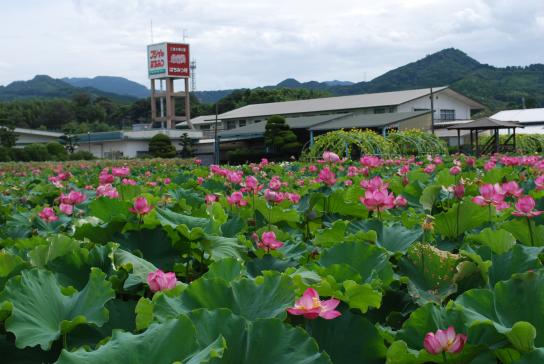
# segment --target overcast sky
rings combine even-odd
[[[369,80],[387,71],[447,47],[456,47],[481,62],[499,66],[544,63],[544,0],[240,0],[22,0],[10,1],[0,0],[0,84],[5,85],[15,80],[27,80],[38,74],[46,74],[56,77],[92,77],[98,75],[122,76],[147,85],[146,45],[151,42],[150,22],[153,21],[153,41],[182,41],[182,30],[186,29],[193,57],[197,62],[196,83],[199,90],[251,87],[274,84],[290,76],[302,81],[334,79],[356,81]]]

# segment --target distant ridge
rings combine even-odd
[[[145,86],[122,77],[106,76],[99,76],[92,78],[62,78],[61,80],[71,85],[79,88],[90,87],[106,92],[122,95],[126,95],[138,98],[145,98],[150,96],[150,90]]]

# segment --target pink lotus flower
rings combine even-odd
[[[536,203],[532,196],[524,196],[519,198],[515,205],[516,210],[512,212],[512,215],[520,217],[524,217],[531,218],[538,216],[544,212],[544,211],[535,210]]]
[[[163,184],[165,185],[169,185],[171,183],[171,179],[169,178],[164,178],[163,180]]]
[[[137,197],[133,203],[133,207],[129,209],[129,211],[137,215],[141,216],[146,214],[150,212],[152,208],[148,203],[147,199],[144,197]]]
[[[263,232],[261,238],[261,240],[256,244],[260,248],[268,250],[266,251],[273,250],[280,248],[284,245],[284,243],[277,240],[275,234],[272,230],[268,232]]]
[[[122,184],[125,185],[130,185],[134,186],[138,184],[137,183],[135,180],[127,178],[123,178],[122,180]]]
[[[429,164],[426,166],[425,167],[423,171],[428,174],[433,173],[436,167],[436,165],[434,164]]]
[[[99,176],[99,181],[100,185],[110,184],[114,182],[115,181],[115,177],[113,175],[106,172],[107,173],[101,173]]]
[[[369,191],[385,190],[387,189],[389,185],[388,183],[384,183],[380,176],[376,176],[369,180],[361,180],[360,185],[363,188]]]
[[[277,176],[273,176],[269,182],[269,188],[272,190],[276,191],[280,189],[282,185],[280,178]]]
[[[202,177],[197,177],[197,183],[198,185],[202,185],[204,181],[204,178]]]
[[[505,195],[511,195],[517,197],[521,196],[523,192],[523,191],[515,181],[508,181],[510,182],[503,183],[501,187]]]
[[[299,203],[301,198],[299,194],[295,193],[286,193],[287,197],[291,202],[295,204]]]
[[[479,187],[480,195],[476,196],[472,198],[472,202],[473,202],[481,206],[485,206],[492,205],[499,211],[508,207],[509,206],[504,200],[504,192],[499,184],[491,185],[493,184],[486,184]]]
[[[403,207],[407,206],[408,202],[402,195],[398,195],[395,199],[394,201],[394,205],[398,207]]]
[[[341,159],[338,155],[334,153],[329,151],[325,151],[322,156],[323,160],[330,163],[336,163],[340,161]]]
[[[384,163],[383,162],[379,157],[371,156],[364,156],[360,158],[360,163],[364,166],[370,168],[375,168],[380,166]]]
[[[73,205],[69,204],[61,203],[59,206],[59,210],[63,213],[67,215],[71,215],[73,212]]]
[[[265,199],[269,202],[280,203],[286,198],[284,194],[280,192],[269,190],[271,189],[266,189],[264,193],[264,195]]]
[[[130,174],[130,170],[129,167],[124,166],[122,167],[113,167],[112,170],[112,175],[118,177],[125,177],[129,175]]]
[[[175,273],[171,272],[166,273],[159,269],[154,272],[149,272],[147,278],[147,282],[152,292],[163,291],[171,289],[176,287],[177,281]]]
[[[438,330],[434,333],[430,332],[426,334],[423,344],[427,352],[431,354],[436,355],[442,353],[442,352],[455,353],[462,351],[467,340],[467,336],[463,334],[456,334],[455,329],[451,326],[446,330]]]
[[[239,185],[238,184],[242,183],[243,177],[243,173],[240,171],[229,171],[227,174],[227,179],[230,183]]]
[[[201,165],[202,162],[201,159],[194,159],[194,164],[198,166]]]
[[[313,165],[311,165],[308,167],[308,171],[312,173],[316,172],[318,170],[317,166]]]
[[[449,171],[451,175],[458,175],[461,171],[461,167],[456,165],[452,167],[451,167]]]
[[[100,185],[96,190],[96,196],[98,197],[102,196],[107,197],[111,199],[116,198],[120,197],[119,196],[118,192],[115,187],[114,188],[111,184],[107,184],[105,185]]]
[[[58,220],[58,216],[55,214],[54,210],[50,207],[46,207],[38,214],[40,218],[44,221],[48,223],[53,222]]]
[[[293,315],[302,315],[308,319],[314,319],[318,317],[321,317],[328,320],[341,316],[340,312],[335,310],[335,309],[341,301],[333,298],[323,301],[320,300],[319,295],[316,290],[312,288],[307,288],[302,297],[296,301],[294,307],[288,308],[287,312]]]
[[[410,169],[409,165],[404,165],[399,169],[398,174],[401,176],[405,176],[410,170]]]
[[[205,196],[205,200],[206,204],[211,204],[217,201],[218,200],[218,196],[213,194],[208,194]]]
[[[247,176],[245,180],[245,185],[246,189],[250,190],[255,192],[258,191],[259,184],[257,178],[256,178],[253,176]]]
[[[86,200],[86,196],[82,193],[78,191],[71,191],[68,195],[62,194],[61,193],[60,202],[63,204],[76,205],[81,203]]]
[[[453,187],[453,191],[455,198],[459,199],[460,201],[464,196],[465,192],[465,188],[463,184],[458,184]]]
[[[322,182],[329,186],[335,185],[336,181],[336,177],[335,173],[331,171],[327,166],[320,171],[318,176],[317,181]]]
[[[367,190],[364,197],[360,196],[360,201],[371,211],[378,211],[378,212],[393,208],[395,205],[394,203],[395,199],[394,195],[386,190],[378,190],[370,191],[372,190]]]
[[[245,206],[247,205],[247,201],[245,200],[242,192],[238,191],[237,191],[230,194],[232,195],[227,197],[227,201],[230,205],[239,206],[237,207]]]

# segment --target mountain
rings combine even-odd
[[[92,78],[62,78],[61,80],[73,86],[80,88],[91,87],[95,89],[120,95],[126,95],[138,98],[146,98],[150,96],[150,90],[145,86],[122,77],[106,76],[99,76]]]
[[[316,90],[327,92],[334,96],[381,92],[441,86],[448,85],[453,89],[486,105],[490,111],[508,108],[521,108],[523,97],[528,107],[544,107],[544,64],[537,64],[523,67],[513,66],[502,68],[480,63],[458,49],[448,48],[387,72],[371,81],[354,83],[345,81],[329,81],[323,82],[311,81],[302,83],[293,78],[289,78],[273,86],[264,86],[263,89],[292,88],[298,88]],[[209,95],[207,91],[199,91],[196,96],[203,102],[216,102],[219,95],[225,96],[216,91]]]
[[[90,87],[75,87],[61,80],[45,75],[37,75],[32,80],[24,81],[16,81],[11,83],[6,86],[0,86],[0,101],[8,101],[18,99],[43,98],[70,98],[77,94],[84,92],[89,94],[93,97],[106,97],[119,102],[133,102],[137,98],[130,96],[125,96],[103,91]]]

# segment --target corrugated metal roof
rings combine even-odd
[[[193,118],[191,118],[191,123],[194,125],[205,124],[209,124],[215,122],[215,115],[204,115]],[[187,126],[187,122],[183,120],[183,122],[178,123],[177,122],[176,127],[183,126]]]
[[[162,129],[146,129],[148,130],[134,131],[122,131],[100,132],[85,134],[80,134],[78,135],[80,142],[86,142],[90,140],[91,142],[114,141],[129,139],[132,140],[148,140],[160,133],[165,134],[174,139],[179,139],[186,132],[190,138],[197,139],[202,137],[202,131],[186,130]]]
[[[523,109],[509,110],[501,111],[491,116],[491,118],[498,120],[515,121],[522,123],[544,123],[544,108],[535,108],[533,109]]]
[[[286,118],[286,123],[293,129],[307,129],[314,125],[340,118],[352,114],[346,113],[339,114],[322,115],[310,116],[306,116]],[[245,137],[250,135],[256,138],[261,137],[265,133],[266,121],[255,123],[229,130],[223,131],[218,134],[222,139],[236,137]]]
[[[321,112],[339,110],[349,110],[373,107],[392,106],[399,105],[409,101],[417,99],[430,94],[430,88],[421,89],[354,95],[311,99],[303,100],[256,104],[248,105],[219,115],[219,119],[233,119],[262,116],[281,115],[315,112]],[[433,88],[433,92],[437,93],[447,89],[447,85],[441,87]]]
[[[321,123],[310,128],[310,130],[328,130],[349,129],[353,129],[376,128],[383,127],[427,114],[431,113],[430,109],[425,111],[390,113],[376,114],[371,114],[353,113],[343,117],[327,122]]]
[[[469,123],[462,124],[449,127],[447,128],[452,130],[459,129],[484,129],[507,128],[515,128],[519,127],[523,128],[523,125],[513,121],[498,120],[491,118],[481,118],[473,121]]]

